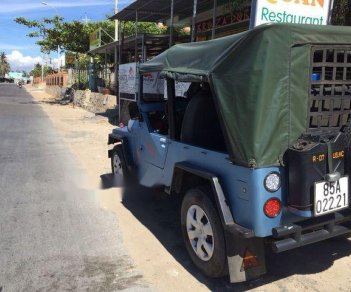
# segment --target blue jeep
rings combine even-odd
[[[229,274],[231,282],[240,282],[255,278],[266,272],[264,250],[266,244],[275,252],[281,252],[351,232],[351,211],[349,206],[350,140],[351,96],[351,29],[343,27],[273,24],[261,26],[250,31],[210,41],[177,45],[138,67],[140,79],[136,103],[130,103],[130,119],[126,127],[113,129],[107,142],[115,147],[109,151],[113,172],[126,178],[135,177],[140,184],[148,187],[163,186],[168,194],[182,197],[181,226],[186,248],[194,264],[207,276],[218,277]]]

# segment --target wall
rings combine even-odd
[[[52,85],[50,86],[46,85],[45,92],[58,99],[64,98],[63,97],[63,95],[66,89],[66,87],[62,87],[58,85]]]
[[[114,109],[117,107],[116,100],[116,96],[112,95],[104,95],[100,93],[91,92],[90,90],[77,90],[79,91],[75,91],[75,96],[74,100],[75,105],[79,106],[88,110],[89,111],[96,113],[100,113],[104,112],[108,109]]]
[[[76,90],[74,96],[74,105],[79,106],[91,112],[96,113],[103,113],[107,111],[105,110],[111,109],[117,109],[116,96],[112,95],[104,95],[100,93],[95,93],[88,90]],[[46,86],[45,91],[49,94],[57,99],[63,99],[66,87],[62,87],[55,85],[50,86]]]
[[[37,77],[33,78],[33,84],[38,84],[42,82],[40,77]]]
[[[63,86],[67,86],[68,82],[68,76],[67,72],[61,72],[59,73],[51,74],[46,76],[45,81],[46,79],[46,84],[52,86],[56,85]]]

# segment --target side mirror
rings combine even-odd
[[[142,117],[141,116],[138,106],[136,102],[131,102],[128,106],[129,113],[130,119],[134,120],[138,120]]]

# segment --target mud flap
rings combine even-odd
[[[235,236],[234,237],[232,233],[226,232],[226,245],[227,251],[228,269],[231,283],[243,282],[249,280],[254,279],[266,273],[265,257],[264,250],[264,246],[263,239],[255,237],[246,239]]]

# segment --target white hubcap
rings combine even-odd
[[[123,175],[122,164],[120,159],[118,155],[115,153],[113,156],[113,166],[114,174],[118,174]]]
[[[191,245],[193,249],[196,254],[201,260],[206,261],[210,260],[213,254],[214,250],[214,242],[213,231],[210,223],[205,213],[202,208],[196,205],[192,205],[188,210],[187,214],[186,223],[187,232]]]

